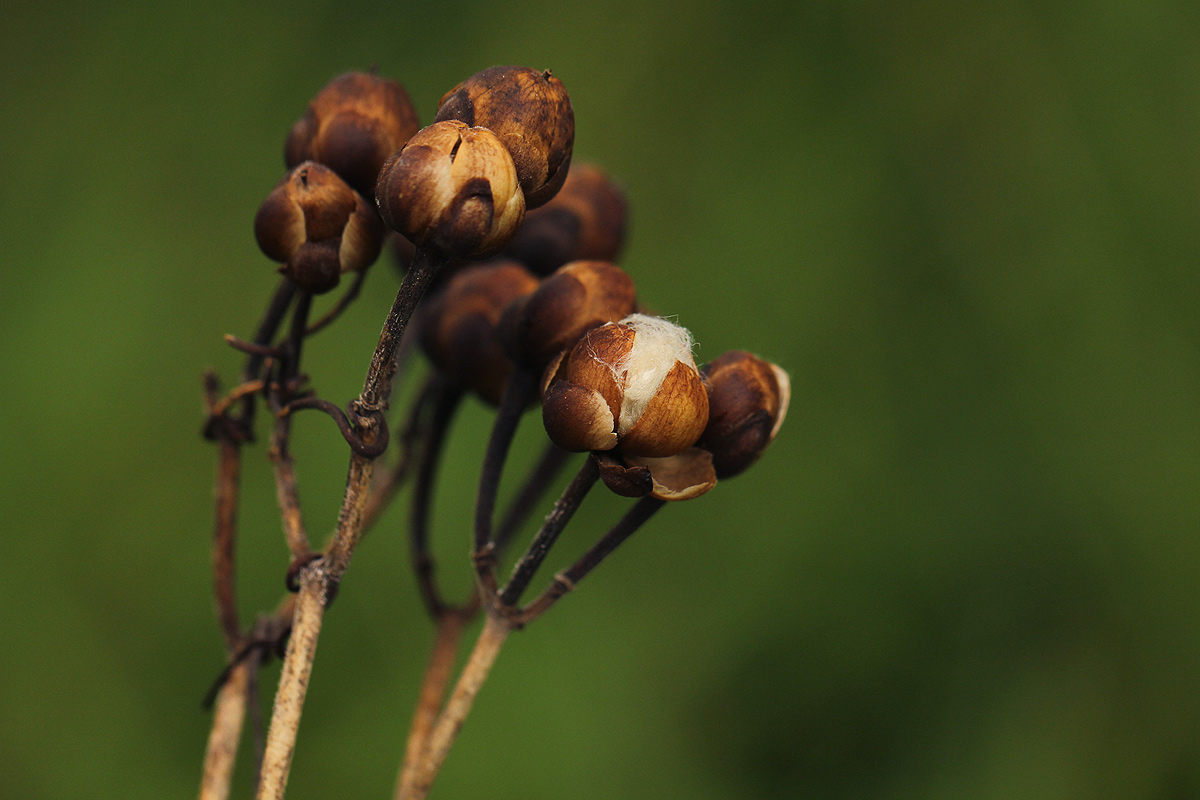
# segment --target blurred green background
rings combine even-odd
[[[604,164],[626,184],[635,216],[625,261],[645,301],[694,330],[703,361],[735,346],[765,355],[791,371],[794,393],[788,423],[757,468],[698,500],[668,508],[550,615],[509,642],[435,789],[434,797],[721,798],[1188,798],[1200,796],[1200,278],[1200,158],[1200,10],[1183,2],[807,3],[563,3],[449,0],[424,7],[391,3],[7,4],[0,33],[0,343],[0,504],[6,551],[0,567],[0,795],[13,798],[194,797],[209,719],[198,702],[223,660],[208,587],[213,448],[200,440],[200,371],[211,364],[229,380],[239,364],[221,334],[249,335],[276,278],[251,236],[253,212],[282,173],[282,140],[310,97],[334,74],[372,65],[406,83],[426,123],[443,92],[478,69],[502,62],[552,68],[570,90],[577,118],[576,158]],[[360,548],[323,633],[288,797],[389,797],[430,633],[407,570],[401,514],[392,514]],[[397,276],[381,263],[352,312],[306,351],[320,393],[340,403],[357,393]],[[262,445],[247,452],[240,594],[247,616],[277,602],[287,560]],[[444,569],[465,586],[468,509],[490,415],[473,403],[454,434],[437,505],[437,533]],[[345,475],[346,446],[316,414],[295,425],[302,494],[314,537],[331,528]],[[626,504],[598,489],[549,561],[566,565]],[[523,430],[513,475],[541,435],[532,419]],[[250,796],[249,761],[241,761],[236,797]],[[268,700],[278,666],[263,676]]]

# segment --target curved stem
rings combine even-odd
[[[438,619],[446,608],[435,578],[435,564],[429,549],[429,515],[436,475],[449,426],[460,404],[463,391],[443,380],[441,386],[432,399],[432,414],[421,453],[413,493],[410,522],[410,544],[412,563],[421,597],[431,618]]]
[[[599,468],[594,458],[587,458],[571,483],[566,487],[525,553],[515,566],[508,583],[501,591],[498,598],[500,605],[507,607],[514,606],[557,538],[599,477]]]
[[[268,454],[274,466],[276,494],[287,544],[293,557],[301,557],[311,552],[311,546],[305,527],[299,499],[295,469],[288,446],[291,421],[290,416],[276,417]],[[312,295],[306,291],[298,291],[285,357],[280,367],[278,384],[274,387],[270,400],[273,407],[279,405],[279,397],[285,402],[290,398],[291,384],[299,373],[304,335],[311,307]]]
[[[527,624],[545,612],[562,596],[575,588],[578,583],[661,508],[665,505],[664,501],[647,496],[642,498],[599,540],[571,567],[558,573],[549,587],[537,598],[523,609],[518,617],[519,624]]]
[[[530,472],[522,486],[511,502],[495,531],[494,536],[497,552],[503,552],[506,546],[520,528],[550,485],[554,482],[572,454],[551,442],[548,442],[541,457]]]
[[[364,283],[368,270],[364,268],[356,272],[352,283],[335,304],[320,318],[308,326],[305,335],[311,336],[328,326],[340,316],[358,296]]]
[[[334,595],[363,532],[363,514],[375,460],[356,452],[351,455],[346,487],[334,539],[324,555],[301,570],[294,622],[275,700],[257,796],[258,800],[282,800],[292,757],[300,718],[325,609]],[[419,248],[399,290],[374,351],[361,395],[350,404],[363,440],[368,446],[375,443],[391,393],[396,367],[397,350],[416,304],[444,260]]]
[[[522,413],[532,397],[536,387],[536,375],[530,370],[517,365],[510,376],[490,436],[480,479],[475,512],[475,547],[478,551],[492,541],[492,520],[501,474]]]
[[[512,629],[508,622],[497,616],[489,614],[480,635],[445,708],[435,723],[423,755],[419,760],[410,785],[403,788],[398,800],[423,800],[428,794],[432,784],[459,732],[508,635]]]

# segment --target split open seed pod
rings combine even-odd
[[[333,79],[311,101],[303,117],[294,124],[285,146],[285,160],[289,169],[308,159],[327,165],[365,197],[372,198],[378,173],[386,159],[401,148],[419,129],[417,115],[407,92],[400,83],[370,73],[348,72]]]
[[[569,97],[563,84],[549,72],[518,66],[496,66],[478,72],[452,89],[441,99],[435,121],[455,120],[492,130],[511,152],[528,208],[533,209],[547,202],[557,193],[567,176],[573,147],[574,117]]]
[[[696,442],[708,422],[708,398],[691,354],[692,340],[686,329],[659,318],[636,314],[591,330],[553,368],[543,398],[543,421],[553,442],[570,451],[619,449],[627,456],[659,458],[679,454]]]
[[[310,161],[301,163],[280,181],[260,206],[255,219],[255,235],[260,247],[269,258],[283,264],[280,271],[304,290],[317,294],[328,291],[336,286],[343,272],[363,270],[375,261],[381,251],[384,229],[374,209],[333,171],[324,165]]]
[[[419,246],[429,246],[446,257],[479,258],[498,252],[514,234],[524,218],[525,204],[511,156],[494,134],[485,128],[473,128],[459,121],[438,122],[417,133],[400,152],[389,158],[379,173],[375,196],[384,222]]]

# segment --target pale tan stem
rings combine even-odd
[[[411,790],[411,786],[420,758],[423,754],[446,695],[462,635],[471,615],[448,610],[439,616],[435,639],[420,691],[407,742],[404,760],[397,784],[395,796],[398,800]]]
[[[261,770],[257,796],[258,800],[279,800],[283,797],[294,749],[301,711],[307,690],[325,606],[325,584],[323,580],[303,580],[297,599],[293,623],[276,696]],[[304,571],[305,576],[321,571],[310,567]]]
[[[478,639],[444,710],[437,720],[424,753],[415,772],[409,791],[401,796],[400,800],[424,800],[456,738],[511,629],[510,623],[499,617],[489,613]]]
[[[257,800],[282,800],[295,747],[297,733],[325,609],[342,577],[362,533],[363,512],[373,469],[373,461],[354,454],[351,460],[346,491],[334,539],[323,557],[312,562],[301,570],[299,577],[300,588],[293,619],[293,625],[276,695],[259,782]]]
[[[243,661],[233,669],[217,697],[212,726],[208,740],[199,795],[199,800],[225,800],[229,797],[236,755],[245,716],[251,665]]]

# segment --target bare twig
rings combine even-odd
[[[227,800],[230,790],[234,765],[247,705],[248,687],[254,665],[244,660],[237,664],[220,690],[216,703],[211,731],[208,740],[199,795],[200,800]]]

